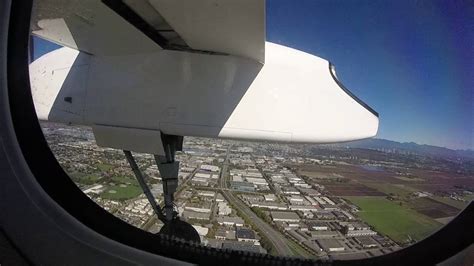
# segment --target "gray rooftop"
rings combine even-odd
[[[342,248],[344,247],[338,240],[334,239],[318,239],[317,241],[320,247],[327,251],[332,248]]]
[[[220,222],[227,222],[238,223],[243,224],[244,222],[244,220],[242,218],[238,217],[221,216],[220,216],[216,217],[217,221]]]
[[[236,237],[239,238],[252,239],[256,239],[255,236],[255,232],[253,230],[245,228],[238,228],[236,231]]]
[[[182,217],[186,219],[196,219],[209,220],[210,217],[210,213],[205,213],[190,211],[186,210],[182,212]]]
[[[222,245],[222,249],[228,249],[239,250],[243,251],[261,253],[265,253],[261,248],[260,246],[253,245],[252,243],[244,242],[231,241],[227,242],[224,242]]]
[[[273,218],[274,219],[281,219],[296,220],[300,220],[300,217],[294,212],[285,212],[273,211],[272,210],[271,215]]]

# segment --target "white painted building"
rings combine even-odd
[[[276,201],[276,196],[273,194],[266,194],[265,196],[264,194],[265,201],[269,201],[272,202]]]
[[[267,181],[263,178],[256,178],[246,177],[247,182],[254,183],[252,184],[259,185],[268,185]]]
[[[219,224],[222,225],[228,225],[243,226],[244,222],[242,218],[238,217],[220,216],[219,215],[216,219]]]
[[[315,196],[314,199],[321,205],[326,204],[326,202],[319,197]]]
[[[303,197],[297,195],[293,195],[289,197],[288,196],[288,201],[289,199],[290,203],[295,204],[302,204],[304,201]]]
[[[232,175],[232,181],[241,182],[243,182],[243,180],[242,176],[238,175],[234,175],[233,177]]]
[[[331,205],[335,205],[335,203],[327,197],[321,197],[321,198]]]
[[[217,172],[219,171],[219,167],[217,166],[205,164],[204,164],[200,166],[200,169],[203,170],[213,172]]]
[[[228,206],[226,202],[219,202],[218,205],[218,215],[222,215],[223,216],[231,214],[232,209]]]
[[[205,178],[207,179],[211,177],[211,174],[209,173],[196,173],[194,176],[194,178]]]
[[[311,205],[315,206],[319,205],[318,204],[313,198],[309,196],[305,196],[305,198],[309,201]]]
[[[215,196],[215,192],[211,191],[200,191],[199,190],[198,195],[205,197],[213,197]]]

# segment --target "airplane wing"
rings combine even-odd
[[[163,49],[186,51],[202,53],[233,55],[251,59],[260,62],[264,62],[265,34],[265,4],[263,0],[226,0],[222,1],[208,0],[199,1],[185,0],[170,1],[166,0],[76,0],[71,1],[53,0],[34,1],[35,4],[31,27],[33,34],[56,43],[93,55],[122,55],[154,52]]]
[[[37,0],[31,27],[33,34],[66,46],[42,56],[30,65],[31,86],[38,117],[46,120],[91,126],[98,144],[103,146],[162,155],[160,134],[305,143],[331,143],[373,137],[378,130],[378,114],[346,89],[336,76],[334,67],[326,60],[298,50],[265,41],[265,9],[263,0],[172,0]]]

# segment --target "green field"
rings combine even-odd
[[[95,165],[97,166],[96,167],[102,172],[104,172],[108,171],[113,168],[113,165],[112,165],[105,163],[99,163]]]
[[[111,177],[110,181],[114,183],[121,184],[125,184],[138,185],[137,179],[125,176],[115,176],[115,175]]]
[[[105,199],[116,200],[125,200],[137,197],[139,195],[143,192],[141,190],[138,186],[132,185],[117,185],[109,187],[105,190],[105,191],[101,193],[101,197]]]
[[[470,202],[463,202],[451,199],[451,198],[436,196],[434,196],[431,198],[439,202],[444,203],[453,207],[457,208],[461,210],[466,207],[469,203]]]
[[[80,184],[87,185],[91,185],[97,183],[101,178],[100,176],[92,174],[86,174],[75,172],[71,173],[69,175],[74,182]]]
[[[403,243],[410,239],[420,240],[429,235],[439,228],[441,225],[440,223],[405,206],[400,206],[398,202],[393,202],[388,200],[383,197],[352,197],[345,197],[362,209],[358,214],[359,217],[373,227],[377,231],[388,236],[395,241],[399,243]]]
[[[408,186],[401,184],[378,183],[372,182],[364,182],[366,183],[362,183],[367,186],[378,190],[386,194],[388,194],[392,193],[401,197],[407,198],[412,193],[418,190]]]

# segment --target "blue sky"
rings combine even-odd
[[[301,50],[329,60],[335,65],[338,77],[348,89],[375,109],[380,115],[380,125],[377,137],[404,142],[413,141],[422,144],[429,144],[458,149],[474,149],[474,6],[467,1],[397,1],[387,0],[381,1],[331,0],[267,0],[266,16],[267,40]],[[36,41],[35,46],[37,56],[56,47],[43,41]]]

